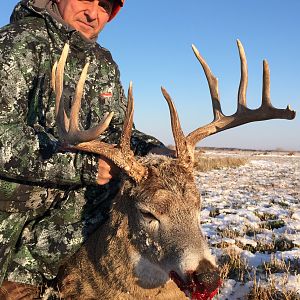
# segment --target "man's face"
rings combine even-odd
[[[97,37],[99,33],[104,27],[108,21],[113,7],[114,0],[56,0],[60,14],[66,23],[71,26],[75,29],[80,32],[89,39],[92,39]]]

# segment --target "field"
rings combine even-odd
[[[206,234],[213,253],[217,256],[224,280],[223,286],[217,299],[224,300],[246,299],[253,300],[282,299],[293,300],[300,299],[300,153],[227,150],[206,149],[202,155],[205,161],[210,160],[214,163],[218,161],[225,161],[224,166],[212,166],[212,170],[203,163],[199,163],[196,173],[197,182],[201,191],[202,203],[201,219],[203,230]],[[231,160],[233,167],[227,167],[231,165]]]

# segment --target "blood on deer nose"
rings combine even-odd
[[[193,294],[196,296],[197,292],[203,293],[209,297],[209,299],[212,299],[213,297],[217,292],[222,283],[220,276],[219,271],[214,262],[207,259],[203,259],[199,264],[197,270],[191,274],[192,280],[196,288],[195,289],[196,294]],[[194,297],[194,299],[206,299],[205,297],[203,298],[199,297],[201,298]]]
[[[216,268],[214,271],[208,272],[199,273],[195,272],[189,273],[187,275],[187,280],[183,281],[176,272],[170,272],[170,277],[185,294],[193,300],[205,300],[212,299],[218,292],[218,288],[221,286],[222,282],[219,275],[219,273]]]
[[[193,273],[192,278],[193,276],[193,280],[197,287],[197,290],[204,290],[208,292],[208,293],[212,293],[218,289],[220,287],[221,283],[221,279],[219,273],[216,271],[211,271],[213,272],[197,273]]]

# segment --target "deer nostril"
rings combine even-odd
[[[203,286],[208,292],[212,292],[216,290],[221,284],[221,279],[219,273],[215,271],[211,272],[199,273],[193,273],[193,279],[196,284],[199,284]]]

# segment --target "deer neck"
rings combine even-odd
[[[105,290],[115,290],[116,294],[122,292],[126,293],[128,288],[133,280],[132,273],[132,265],[130,262],[129,248],[130,248],[128,236],[128,216],[123,213],[122,205],[121,201],[125,201],[122,188],[115,199],[110,213],[110,217],[105,224],[101,225],[86,242],[81,257],[87,266],[87,263],[90,269],[91,267],[91,272],[97,276],[96,283],[99,288],[99,292]],[[108,281],[109,286],[106,286]],[[114,287],[111,286],[113,283]]]
[[[115,291],[111,299],[123,299],[121,300],[131,299],[149,299],[149,297],[157,297],[154,299],[184,299],[183,295],[172,282],[167,284],[168,288],[145,288],[139,285],[139,280],[135,273],[139,271],[143,277],[143,267],[145,271],[145,275],[154,280],[158,275],[157,271],[152,274],[149,270],[155,271],[154,266],[149,266],[147,261],[143,260],[134,248],[131,242],[132,238],[129,233],[128,214],[124,212],[126,204],[125,201],[130,201],[123,191],[116,197],[110,216],[110,220],[100,227],[91,238],[86,246],[87,256],[97,260],[91,262],[91,266],[95,268],[94,273],[98,276],[97,284],[99,288],[99,292],[105,290]],[[141,265],[139,270],[135,267],[140,263]],[[159,294],[162,295],[162,298],[156,296]],[[89,256],[89,252],[94,254]],[[108,295],[106,299],[110,299]],[[98,241],[104,241],[101,243]]]

